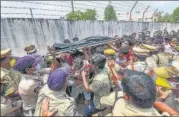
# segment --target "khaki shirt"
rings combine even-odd
[[[117,101],[115,104],[112,114],[114,116],[161,116],[157,110],[152,107],[148,109],[139,108],[131,104],[130,104],[127,102],[122,98],[118,100]]]
[[[144,61],[139,61],[132,64],[134,65],[131,65],[131,64],[127,66],[127,68],[132,70],[133,69],[136,71],[143,72],[147,74],[149,73],[149,68],[146,62]]]
[[[109,95],[101,97],[100,101],[101,105],[105,107],[114,106],[115,102],[118,98],[123,96],[123,92],[122,91],[118,91],[117,93],[117,97],[116,94],[116,92],[111,92]]]
[[[12,69],[8,70],[1,68],[1,70],[5,72],[6,76],[5,74],[4,79],[7,85],[7,90],[3,93],[6,93],[3,95],[7,96],[12,93],[17,91],[18,90],[18,86],[21,79],[21,75],[20,72],[16,71],[15,70],[11,68]]]
[[[30,110],[35,109],[36,104],[38,96],[38,94],[39,93],[35,92],[36,88],[40,88],[42,86],[41,82],[42,84],[40,77],[36,76],[29,75],[23,74],[20,82],[19,85],[18,91],[23,101],[23,109],[26,110]]]
[[[147,63],[150,68],[153,68],[167,66],[169,64],[170,60],[175,59],[168,56],[164,53],[158,53],[160,54],[149,56],[151,57],[147,57],[146,60]]]
[[[107,71],[104,69],[101,71],[96,75],[94,77],[92,81],[92,82],[89,87],[92,92],[94,93],[94,97],[93,101],[96,108],[101,109],[104,107],[101,107],[100,102],[100,98],[104,96],[109,95],[111,87]]]
[[[41,90],[39,94],[38,99],[36,106],[35,115],[33,116],[40,116],[41,114],[41,106],[42,100],[46,97],[48,97],[50,99],[49,104],[49,111],[54,111],[52,110],[57,109],[58,111],[55,116],[80,116],[80,115],[77,110],[76,104],[74,98],[70,97],[63,91],[53,91],[48,88],[48,85],[45,85]]]

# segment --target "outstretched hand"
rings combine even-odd
[[[84,70],[81,71],[81,76],[83,79],[86,78],[87,72]]]
[[[55,109],[54,111],[50,112],[49,109],[49,100],[50,102],[49,98],[44,98],[46,99],[43,99],[41,107],[41,116],[44,116],[46,117],[49,116],[47,117],[54,116],[57,112],[59,110]]]

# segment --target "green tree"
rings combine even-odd
[[[114,9],[113,6],[109,5],[105,8],[104,13],[104,19],[107,21],[113,20],[117,20],[116,14]]]
[[[84,18],[84,13],[78,10],[79,11],[73,11],[67,14],[67,20],[83,20]]]
[[[173,12],[173,21],[175,22],[179,22],[179,7],[177,7]]]
[[[67,20],[96,20],[96,10],[94,9],[88,9],[84,12],[82,12],[78,10],[79,11],[73,11],[67,14]]]
[[[167,13],[163,15],[159,14],[158,15],[158,22],[173,22],[173,15],[168,13]]]
[[[173,15],[172,14],[170,15],[169,13],[165,13],[167,14],[164,14],[164,17],[163,15],[161,20],[164,22],[172,22],[173,21],[172,18],[173,20]]]
[[[96,20],[96,10],[94,9],[87,9],[85,13],[84,11],[84,19],[87,20]]]

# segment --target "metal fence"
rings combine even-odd
[[[142,19],[142,21],[146,21],[148,18],[151,22],[153,20],[155,15],[163,13],[163,12],[158,9],[137,1],[76,1],[70,0],[72,1],[1,1],[1,17],[18,18],[42,18],[61,19],[59,18],[65,19],[67,14],[72,11],[81,10],[79,11],[84,11],[87,9],[95,9],[97,12],[97,19],[99,20],[103,20],[104,18],[104,10],[106,6],[110,4],[114,7],[118,20],[133,20],[137,21],[138,19]]]

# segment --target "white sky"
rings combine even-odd
[[[57,18],[64,17],[67,13],[71,11],[71,2],[69,1],[22,1],[1,1],[1,17],[26,17],[30,18],[31,17],[29,8],[39,8],[37,9],[32,9],[33,15],[34,13],[34,18]],[[178,6],[179,6],[179,1],[139,1],[133,12],[132,18],[142,18],[142,14],[145,9],[149,4],[150,6],[146,13],[145,18],[153,16],[152,15],[152,14],[155,10],[157,7],[161,12],[163,10],[165,14],[165,12],[172,13],[174,9]],[[74,1],[74,6],[76,11],[77,10],[85,11],[85,9],[91,9],[95,8],[97,12],[97,17],[100,21],[104,19],[104,8],[108,5],[109,1]],[[130,10],[135,2],[136,1],[112,1],[111,5],[112,4],[117,14],[118,19],[121,20],[128,20],[129,16],[128,14]],[[25,9],[3,8],[6,7],[26,7],[26,9]],[[4,13],[25,13],[23,14],[2,14]],[[46,10],[38,10],[40,9],[48,9]],[[39,14],[40,15],[35,15],[35,14]],[[47,10],[50,9],[51,11]]]

